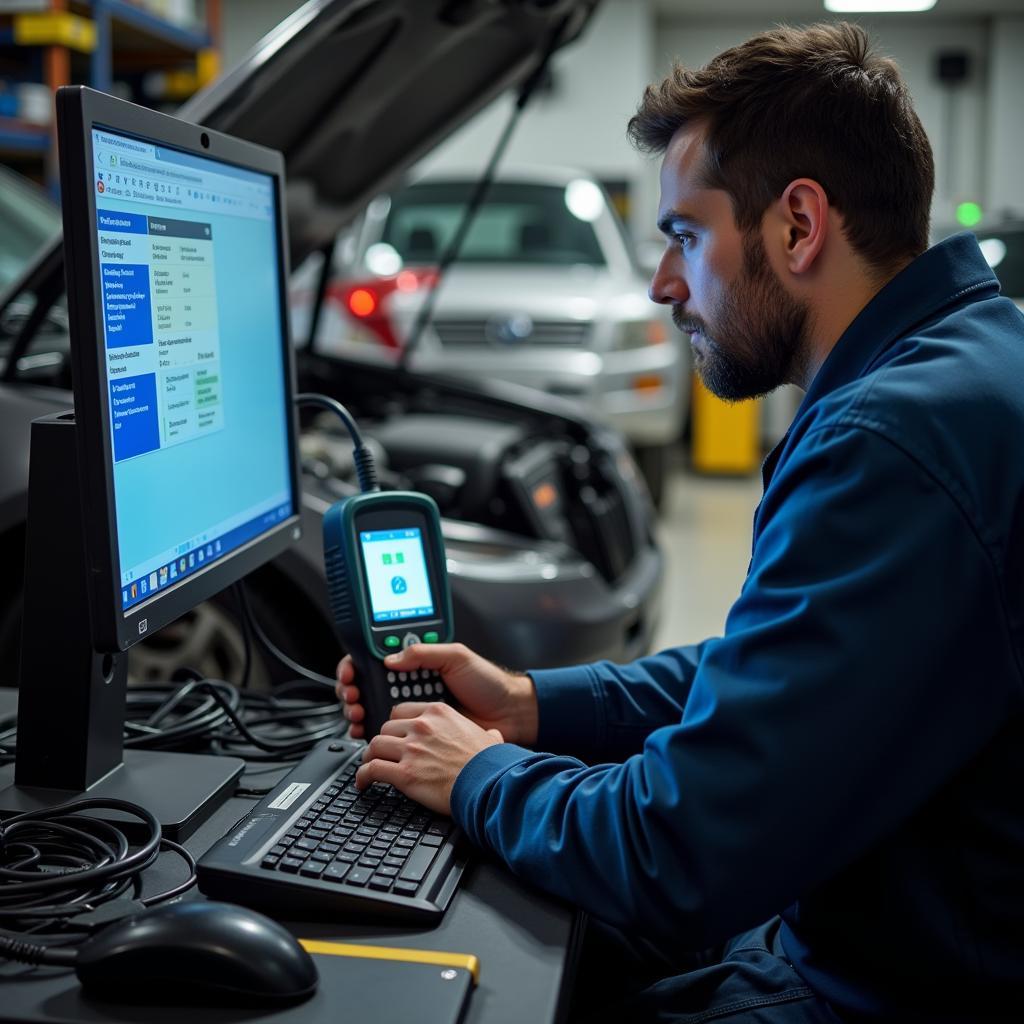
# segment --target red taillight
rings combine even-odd
[[[364,288],[357,288],[349,293],[347,305],[351,313],[358,317],[363,318],[370,316],[377,310],[379,304],[376,294],[371,290]]]
[[[336,303],[343,311],[373,333],[386,347],[397,349],[401,347],[402,342],[397,335],[388,313],[389,297],[397,291],[409,293],[423,288],[433,287],[437,279],[437,271],[433,268],[406,268],[394,276],[380,278],[369,281],[332,283],[328,288],[326,297],[328,301]]]

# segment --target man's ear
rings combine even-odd
[[[783,258],[790,272],[803,275],[813,269],[824,246],[829,228],[829,203],[827,195],[819,183],[810,178],[800,178],[793,181],[787,186],[776,205],[778,224],[783,236]]]

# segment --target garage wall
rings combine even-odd
[[[936,166],[936,191],[932,217],[937,225],[953,223],[956,203],[968,199],[985,202],[988,185],[986,178],[989,127],[986,109],[989,93],[988,69],[989,23],[984,19],[916,21],[912,19],[862,19],[857,19],[868,30],[878,50],[897,60],[914,98],[915,106],[932,144]],[[652,60],[655,77],[666,74],[674,57],[688,64],[703,64],[724,49],[739,43],[769,26],[772,21],[715,21],[684,22],[665,19],[658,26]],[[938,53],[959,49],[969,54],[971,73],[967,80],[956,86],[943,85],[933,71]]]
[[[222,16],[223,62],[226,69],[236,65],[262,37],[302,5],[298,0],[222,0]]]
[[[771,19],[687,17],[657,13],[652,0],[605,0],[582,40],[555,57],[552,92],[536,98],[512,142],[507,159],[510,163],[555,163],[585,167],[606,180],[626,182],[631,190],[630,225],[638,238],[651,237],[658,190],[656,162],[639,157],[625,139],[624,128],[646,84],[666,73],[674,57],[698,65],[784,16],[774,11]],[[965,199],[980,201],[989,212],[1013,211],[1024,217],[1024,133],[1021,129],[1020,98],[1024,93],[1024,16],[917,19],[913,17],[861,18],[879,47],[899,61],[935,151],[937,179],[934,219],[937,226],[953,224],[955,204]],[[496,102],[428,158],[424,167],[462,170],[482,167],[507,119],[512,100]],[[226,65],[234,64],[267,31],[301,5],[293,0],[225,0],[223,8]],[[958,86],[939,83],[934,68],[938,53],[948,50],[966,50],[971,62],[971,76]]]
[[[989,147],[988,152],[987,204],[996,217],[1003,215],[1024,218],[1024,113],[1021,108],[1024,97],[1024,17],[1007,17],[993,20],[991,32],[991,87],[988,124]]]

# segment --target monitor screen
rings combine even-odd
[[[116,538],[121,614],[147,602],[255,540],[297,512],[290,459],[287,390],[279,277],[280,247],[274,176],[95,126],[91,130],[100,300]]]
[[[430,585],[422,536],[419,528],[404,528],[360,532],[361,550],[374,622],[392,622],[434,615],[434,603]]]

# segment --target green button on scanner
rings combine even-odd
[[[429,631],[424,633],[422,638],[424,643],[431,644],[438,643],[439,639],[439,634],[433,631]]]
[[[402,643],[398,635],[389,635],[385,637],[383,642],[385,647],[390,648],[399,648]]]

